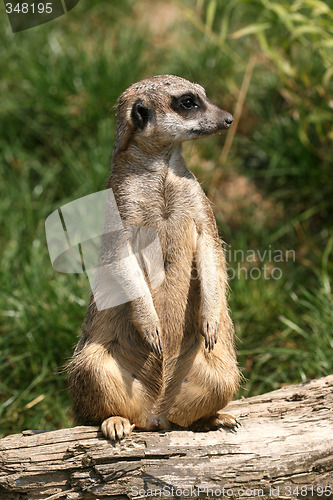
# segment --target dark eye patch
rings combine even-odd
[[[171,108],[178,113],[185,117],[191,117],[199,110],[206,109],[201,99],[197,95],[191,94],[184,94],[178,97],[172,96],[171,104]]]

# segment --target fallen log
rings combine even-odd
[[[148,497],[159,498],[262,498],[266,499],[281,498],[333,498],[333,375],[324,378],[286,387],[266,394],[232,402],[226,410],[235,415],[242,425],[236,433],[225,429],[203,433],[194,433],[189,431],[147,432],[134,431],[131,437],[116,445],[103,438],[97,427],[77,427],[46,432],[40,431],[24,431],[20,434],[8,436],[0,440],[0,500],[82,499],[89,500],[140,498]]]

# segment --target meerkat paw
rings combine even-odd
[[[207,432],[212,430],[216,430],[220,428],[226,428],[231,430],[236,431],[239,426],[241,426],[240,422],[233,416],[229,414],[223,413],[218,413],[218,414],[210,417],[202,418],[192,423],[189,429],[195,432]]]
[[[210,352],[212,351],[217,341],[218,332],[219,326],[219,321],[215,321],[211,322],[204,320],[202,322],[202,328],[201,333],[205,340],[205,348]]]
[[[112,441],[119,441],[124,438],[130,436],[131,433],[135,426],[135,424],[131,424],[129,420],[126,418],[118,416],[113,416],[104,420],[101,426],[101,430],[105,437],[110,439]]]
[[[162,331],[159,320],[153,305],[148,303],[144,298],[140,298],[133,301],[131,305],[132,311],[132,317],[133,325],[147,343],[151,350],[161,359],[163,355],[162,338]]]
[[[161,334],[160,327],[156,326],[151,329],[145,329],[143,332],[143,336],[150,348],[159,358],[163,358],[163,350],[161,338]]]

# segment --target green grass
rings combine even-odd
[[[293,2],[294,10],[282,1],[283,11],[273,7],[273,2],[235,0],[229,3],[206,1],[176,3],[178,23],[157,34],[139,17],[135,2],[127,0],[117,7],[110,2],[91,2],[89,8],[81,2],[70,14],[40,27],[12,35],[4,14],[0,21],[1,100],[0,115],[0,212],[1,216],[0,333],[0,433],[4,435],[28,428],[51,429],[71,425],[70,404],[63,367],[71,355],[81,329],[89,294],[88,282],[84,275],[59,274],[52,269],[47,250],[44,227],[46,217],[60,205],[104,188],[108,173],[114,133],[114,105],[117,97],[131,83],[152,74],[172,72],[203,84],[211,98],[232,112],[239,98],[239,91],[250,55],[256,52],[258,61],[254,69],[238,128],[225,163],[219,162],[226,135],[201,140],[184,148],[189,164],[211,197],[223,239],[235,250],[253,250],[257,257],[267,250],[295,250],[295,260],[275,262],[267,256],[256,262],[233,258],[230,267],[263,270],[264,265],[281,269],[281,279],[246,279],[245,271],[231,281],[230,304],[238,338],[239,362],[246,380],[241,394],[248,396],[275,389],[283,385],[332,373],[333,366],[332,237],[332,210],[331,181],[332,135],[330,125],[333,111],[327,96],[332,95],[332,60],[327,36],[333,11],[329,7],[320,14],[320,2]],[[242,177],[247,179],[245,191],[231,196],[231,189]],[[304,47],[312,54],[310,68],[302,56]],[[283,71],[286,59],[293,70]],[[317,5],[316,13],[309,5]]]

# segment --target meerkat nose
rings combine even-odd
[[[234,120],[233,116],[229,113],[225,112],[224,121],[223,119],[224,126],[225,128],[229,128],[232,124]]]

